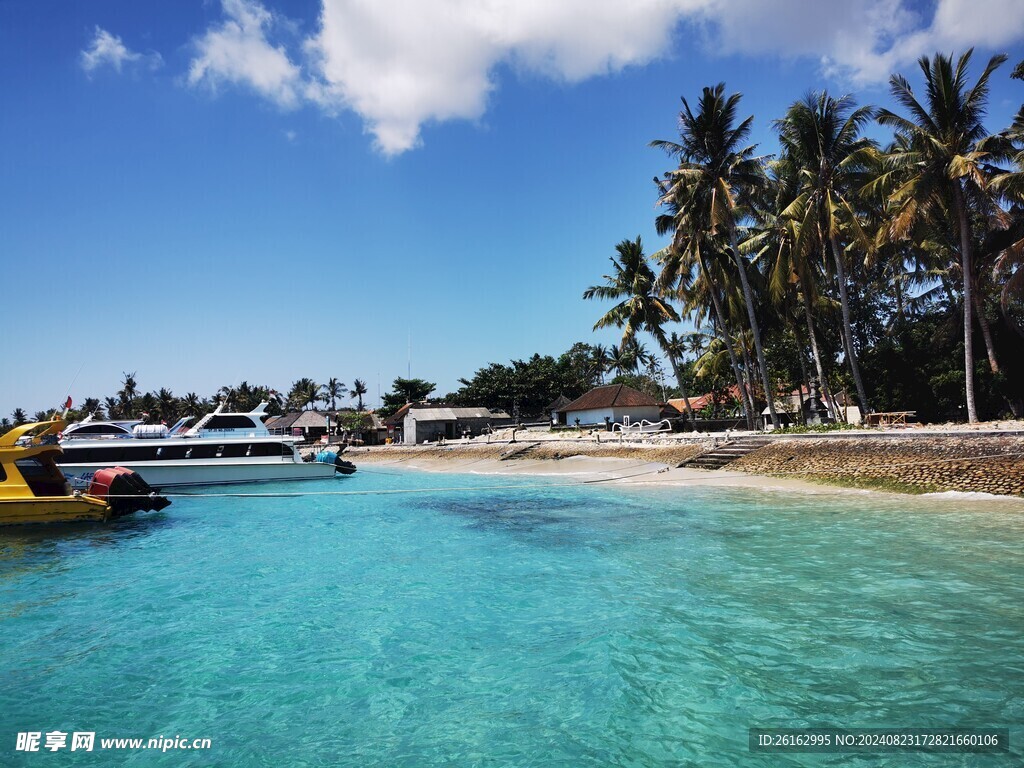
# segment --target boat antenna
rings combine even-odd
[[[71,395],[71,391],[79,376],[84,366],[84,359],[78,369],[70,384],[69,385],[65,394],[65,402],[67,402]],[[65,412],[70,406],[68,404],[65,408]]]

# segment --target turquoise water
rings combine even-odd
[[[428,766],[433,765],[627,766],[1018,765],[1024,751],[1024,503],[715,489],[538,488],[539,479],[363,472],[343,480],[305,485],[249,486],[235,491],[356,490],[473,486],[475,491],[264,499],[178,498],[170,508],[101,528],[0,532],[0,765]],[[747,751],[748,727],[898,727],[998,726],[1011,729],[1011,753],[1001,755],[762,755]],[[210,738],[211,751],[15,752],[17,732],[92,731],[100,737]]]

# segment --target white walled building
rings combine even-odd
[[[638,422],[645,419],[651,422],[660,421],[660,406],[655,399],[646,394],[622,384],[615,384],[595,388],[560,409],[565,414],[567,426],[587,426],[623,423],[627,416],[630,422]]]

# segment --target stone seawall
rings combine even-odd
[[[957,491],[1024,496],[1024,436],[971,436],[966,434],[935,437],[916,436],[876,438],[860,436],[813,439],[781,439],[730,464],[727,469],[772,476],[788,476],[869,488],[884,488],[914,492]]]
[[[571,440],[546,440],[538,443],[525,440],[511,444],[490,444],[453,442],[442,446],[390,446],[348,450],[344,456],[355,462],[403,462],[416,459],[447,460],[556,460],[577,456],[630,459],[664,463],[671,467],[699,455],[705,448],[697,442],[668,445],[645,445],[606,441],[601,443]]]

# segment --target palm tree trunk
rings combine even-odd
[[[735,342],[724,321],[719,316],[716,323],[717,329],[727,349],[744,412],[745,419],[749,430],[754,431],[758,426],[755,421],[754,407],[735,351]]]
[[[963,280],[963,293],[965,392],[969,423],[977,423],[978,419],[975,400],[974,381],[974,361],[972,335],[973,277],[971,237],[965,204],[959,180],[954,180],[953,185],[953,197],[958,219],[961,244],[961,264]]]
[[[843,322],[843,333],[846,343],[848,360],[857,390],[862,411],[865,415],[869,412],[870,408],[853,345],[845,266],[843,260],[837,237],[833,234],[830,238],[831,246],[836,267],[841,303]]]
[[[730,226],[730,238],[735,263],[738,269],[744,296],[747,312],[753,335],[755,350],[768,407],[774,428],[779,429],[781,425],[775,408],[774,399],[775,394],[771,387],[769,379],[762,346],[759,327],[754,309],[752,293],[738,246],[737,234],[734,226]]]
[[[756,412],[756,399],[754,395],[756,391],[755,381],[755,377],[759,375],[756,368],[751,359],[748,346],[742,334],[737,337],[743,360],[743,370],[745,373],[745,382],[746,390],[750,395],[751,404],[754,407],[755,419],[761,415]]]
[[[837,419],[834,403],[832,402],[831,393],[825,373],[819,350],[813,321],[811,304],[809,294],[805,287],[802,291],[805,317],[810,345],[820,386],[830,415],[833,419]]]
[[[736,355],[732,339],[726,326],[719,296],[716,288],[702,256],[698,254],[698,263],[707,280],[712,301],[712,318],[723,339],[729,355],[748,428],[752,432],[755,428],[753,412],[753,405],[746,389]]]
[[[974,308],[982,333],[983,339],[985,344],[991,372],[995,374],[999,373],[1000,369],[993,342],[990,325],[984,312],[980,291],[974,290]]]
[[[684,381],[680,367],[676,359],[675,355],[667,354],[673,369],[674,374],[676,378],[678,387],[683,398],[686,411],[692,426],[694,418],[693,411],[688,397],[685,390]]]

